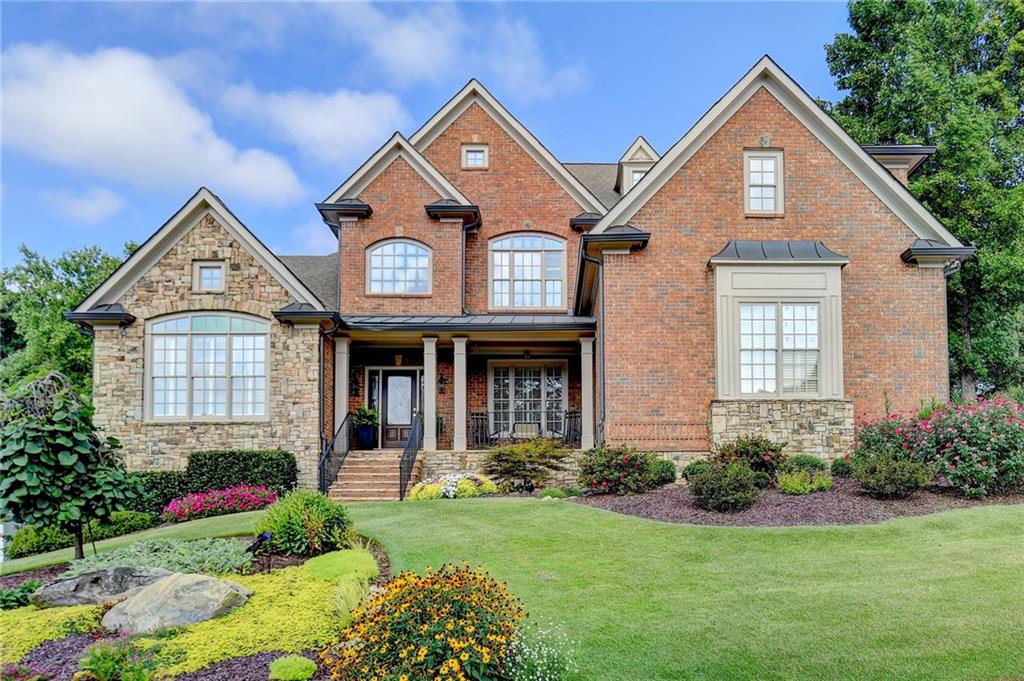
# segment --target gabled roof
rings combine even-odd
[[[338,310],[338,281],[339,265],[337,252],[326,255],[285,255],[279,256],[281,260],[317,297],[330,310]]]
[[[637,185],[607,213],[591,233],[600,233],[614,225],[627,223],[640,209],[702,146],[742,105],[762,87],[766,89],[857,175],[919,238],[939,240],[957,248],[963,246],[938,220],[925,209],[909,191],[823,111],[811,97],[766,54],[719,100],[709,109],[687,133],[669,149]]]
[[[114,303],[147,272],[207,214],[213,214],[218,223],[227,231],[280,282],[298,302],[308,303],[319,311],[324,309],[323,304],[312,291],[239,220],[215,194],[205,187],[201,187],[173,216],[148,239],[75,309],[75,313],[88,312]]]
[[[474,103],[478,105],[494,119],[503,130],[519,143],[522,148],[586,211],[605,213],[606,206],[553,156],[549,150],[524,126],[476,79],[471,79],[464,87],[411,136],[409,141],[419,150],[424,150],[446,129]]]
[[[608,208],[613,206],[622,198],[620,192],[616,189],[618,168],[618,163],[563,163],[564,167],[570,171],[582,184]],[[604,211],[599,212],[602,216]]]
[[[402,158],[443,198],[452,199],[463,205],[471,205],[470,201],[422,155],[418,149],[399,132],[395,132],[391,138],[382,146],[340,186],[325,199],[323,203],[332,204],[354,199],[381,173],[398,157]]]
[[[653,147],[641,134],[634,141],[619,160],[619,163],[632,162],[656,162],[660,157]]]

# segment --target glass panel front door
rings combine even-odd
[[[401,371],[383,370],[382,375],[382,401],[383,408],[382,421],[383,425],[382,438],[382,446],[386,448],[404,447],[410,436],[417,403],[416,371]]]

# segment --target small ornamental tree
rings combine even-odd
[[[0,516],[8,514],[19,522],[42,527],[58,526],[73,534],[75,541],[75,559],[83,559],[83,527],[91,518],[104,519],[115,511],[123,510],[125,501],[142,495],[136,483],[131,482],[119,452],[120,445],[115,438],[102,438],[95,432],[90,409],[75,392],[67,379],[59,373],[51,373],[24,386],[5,398],[0,408]]]

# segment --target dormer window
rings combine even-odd
[[[639,183],[646,174],[647,170],[645,169],[633,169],[632,172],[632,182],[631,187]]]
[[[462,145],[462,165],[463,169],[485,169],[488,167],[489,159],[488,149],[487,145]]]
[[[224,291],[224,261],[193,261],[193,291],[201,293],[219,293]]]
[[[748,214],[783,214],[784,199],[783,190],[783,154],[781,150],[749,150],[744,152],[745,202],[745,209]]]

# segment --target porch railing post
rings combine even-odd
[[[453,450],[460,451],[465,451],[467,447],[466,429],[467,425],[466,347],[467,337],[453,337],[454,349],[454,409]]]

